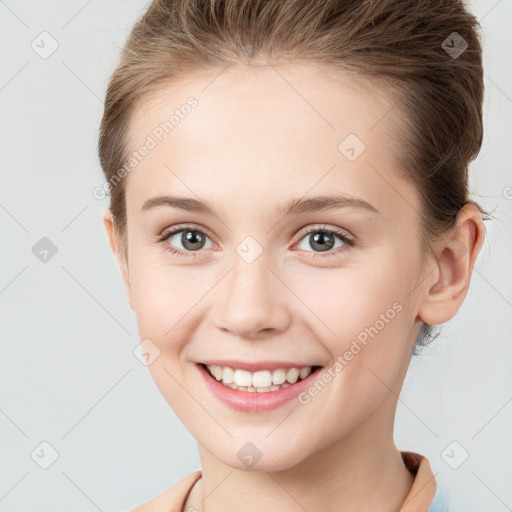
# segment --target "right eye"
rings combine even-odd
[[[174,254],[182,256],[189,256],[196,257],[194,253],[199,251],[204,248],[206,240],[210,240],[208,236],[202,231],[193,226],[187,225],[180,225],[166,230],[158,239],[158,243],[162,244],[164,248]],[[176,246],[176,244],[181,244],[182,248]]]

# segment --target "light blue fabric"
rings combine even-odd
[[[445,492],[439,487],[439,483],[437,483],[438,486],[433,500],[427,512],[449,512],[448,503],[449,505],[449,500]]]

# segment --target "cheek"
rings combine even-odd
[[[402,362],[410,347],[409,334],[416,316],[408,303],[416,272],[414,260],[407,260],[411,255],[401,254],[388,250],[374,256],[363,265],[344,268],[337,272],[330,272],[329,279],[319,280],[301,281],[297,294],[302,297],[307,297],[308,310],[313,312],[307,316],[309,325],[314,327],[317,336],[328,350],[333,360],[341,356],[346,364],[345,378],[359,380],[364,373],[366,379],[377,380],[367,373],[371,367],[378,375],[380,370],[392,374]]]
[[[322,319],[321,323],[316,316],[311,316],[310,326],[314,323],[317,336],[330,353],[333,364],[327,369],[331,376],[331,380],[320,394],[323,398],[316,399],[312,397],[310,416],[318,419],[317,428],[336,420],[346,433],[355,427],[375,409],[390,392],[391,387],[398,396],[399,392],[395,385],[404,362],[409,356],[409,344],[408,335],[413,316],[404,303],[407,287],[406,280],[381,258],[379,267],[364,266],[364,270],[356,269],[345,269],[339,275],[339,280],[327,280],[320,286],[316,284],[318,293],[306,295],[313,300],[307,304]]]
[[[131,285],[134,310],[136,315],[139,328],[148,338],[151,334],[161,341],[179,338],[179,331],[190,323],[190,319],[194,314],[194,309],[212,286],[211,279],[207,277],[206,271],[202,271],[197,267],[166,264],[164,258],[142,258],[138,259],[134,258],[133,263],[134,270]]]
[[[140,340],[148,339],[158,347],[159,355],[148,367],[154,381],[169,404],[184,422],[189,422],[184,404],[189,404],[190,398],[183,386],[189,375],[190,365],[187,366],[187,340],[199,320],[200,302],[207,292],[208,281],[200,277],[196,269],[166,264],[164,258],[133,257],[132,261],[133,269],[131,281],[133,304]]]
[[[367,327],[378,322],[379,331],[382,327],[380,320],[381,315],[385,315],[385,320],[389,317],[394,319],[398,302],[403,308],[407,287],[406,280],[398,265],[384,261],[380,259],[378,265],[361,265],[357,267],[340,269],[339,271],[330,271],[328,277],[321,279],[314,276],[309,280],[302,280],[296,294],[306,298],[307,305],[312,313],[311,319],[316,318],[315,322],[324,325],[324,333],[333,338],[339,337],[344,339],[355,337]]]

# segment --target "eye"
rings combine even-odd
[[[166,231],[158,238],[158,242],[162,243],[165,249],[175,254],[194,257],[197,255],[189,253],[197,252],[205,248],[210,248],[204,243],[208,240],[211,241],[204,231],[198,229],[193,226],[182,226],[176,226]]]
[[[194,257],[203,249],[209,248],[213,245],[210,238],[203,230],[191,225],[178,225],[165,231],[157,237],[157,241],[168,251],[175,255]],[[328,229],[325,225],[302,229],[298,235],[302,237],[297,246],[302,250],[306,250],[300,245],[303,239],[317,252],[313,257],[331,257],[336,256],[341,252],[354,245],[354,241],[344,232],[339,229],[335,228]],[[335,248],[336,238],[340,240],[342,244]],[[332,250],[337,248],[342,250]],[[210,245],[207,244],[209,239]]]
[[[337,256],[340,252],[344,252],[346,248],[354,245],[354,241],[348,237],[346,233],[336,228],[329,229],[324,225],[305,229],[298,234],[303,237],[298,245],[299,249],[306,250],[301,245],[302,240],[305,240],[306,244],[309,244],[314,250],[324,254],[315,254],[314,257],[330,257]],[[337,237],[342,243],[335,248]],[[340,248],[341,246],[342,250],[333,251],[333,249]]]

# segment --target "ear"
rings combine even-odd
[[[103,222],[107,235],[111,249],[116,259],[121,272],[129,304],[133,311],[131,288],[129,278],[128,265],[120,251],[119,246],[120,248],[118,237],[113,219],[111,210],[108,207],[103,213]]]
[[[484,228],[481,212],[475,204],[469,203],[460,210],[456,224],[444,238],[442,243],[436,250],[435,272],[431,272],[434,280],[426,280],[426,289],[421,301],[418,316],[426,323],[432,325],[439,325],[453,318],[465,299],[469,286],[474,264],[483,242],[484,236]]]

